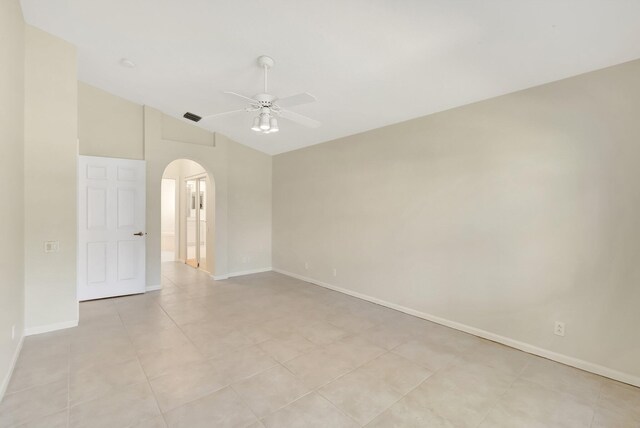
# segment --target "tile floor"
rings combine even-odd
[[[27,338],[7,393],[0,407],[0,427],[139,427],[482,427],[640,427],[640,390],[369,303],[271,272],[215,282],[202,273],[177,263],[163,263],[163,291],[128,297],[81,303],[80,327]]]

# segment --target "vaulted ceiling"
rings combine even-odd
[[[313,130],[281,119],[278,134],[259,135],[249,130],[254,114],[242,113],[202,121],[197,125],[222,133],[253,148],[273,154],[291,150],[455,107],[612,65],[640,58],[640,1],[631,0],[298,0],[21,0],[26,22],[77,45],[80,80],[133,101],[151,106],[178,118],[187,111],[205,115],[244,107],[242,102],[221,92],[234,91],[250,96],[261,92],[261,73],[255,58],[266,53],[277,61],[269,76],[271,91],[281,98],[304,90],[316,96],[319,101],[291,109],[321,121],[323,126]],[[119,62],[123,57],[135,62],[136,68],[125,68]]]

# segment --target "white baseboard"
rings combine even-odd
[[[212,275],[213,280],[222,280],[234,277],[246,275],[259,273],[268,272],[274,270],[270,267],[266,267],[268,268],[261,268],[249,270],[242,271],[238,271],[226,274],[220,275]]]
[[[0,385],[0,402],[2,402],[12,376],[13,372],[21,351],[23,344],[25,335],[23,335],[20,339],[15,351],[8,371],[5,377]]]
[[[589,372],[628,384],[640,387],[640,377],[636,376],[556,352],[477,328],[426,313],[379,299],[297,274],[280,269],[274,267],[273,271],[339,292],[390,308],[395,310],[433,322],[514,348]]]
[[[26,328],[23,336],[29,336],[44,333],[65,329],[79,326],[78,325],[78,320],[73,320],[69,321],[41,326]]]
[[[158,290],[159,290],[163,287],[159,284],[157,285],[147,285],[145,288],[145,292],[155,291]]]

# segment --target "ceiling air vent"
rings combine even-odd
[[[193,121],[196,122],[200,121],[202,118],[202,117],[192,113],[188,112],[187,112],[182,116],[185,118]]]

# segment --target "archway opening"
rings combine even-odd
[[[213,230],[214,190],[213,181],[203,166],[193,160],[185,159],[176,159],[165,168],[162,178],[161,191],[161,259],[163,263],[184,263],[194,268],[209,272],[213,272],[214,261],[213,256]]]

